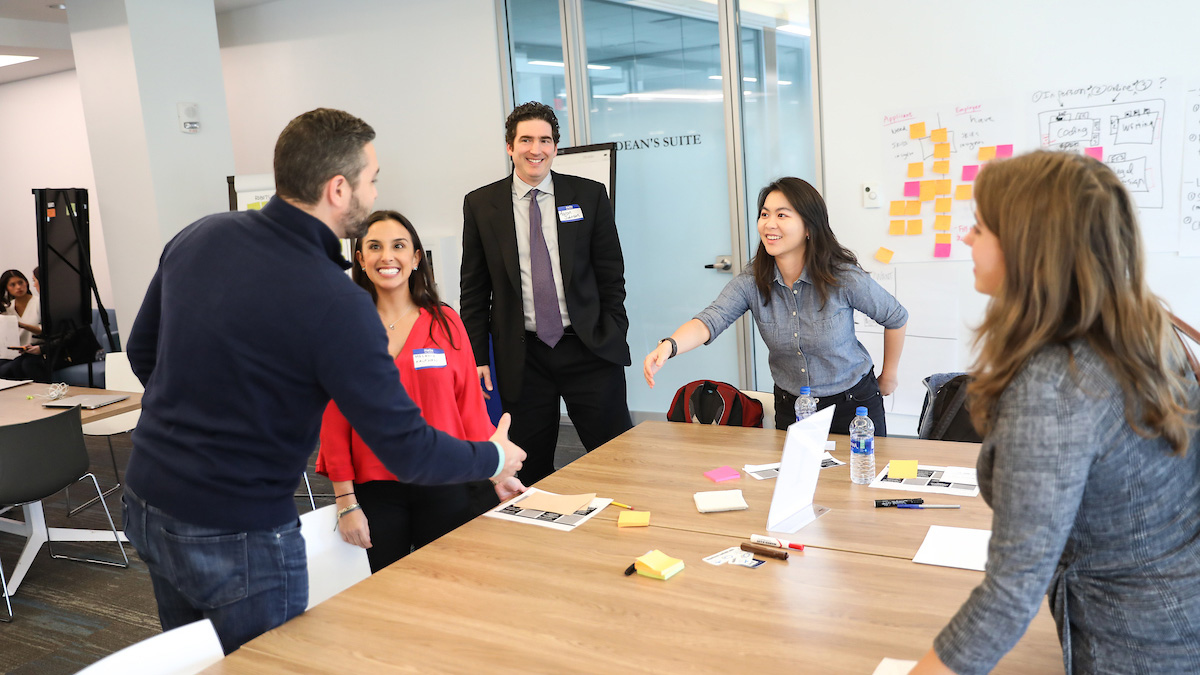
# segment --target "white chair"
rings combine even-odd
[[[211,621],[204,619],[149,638],[108,656],[80,671],[76,675],[128,675],[142,673],[153,673],[157,675],[193,675],[219,662],[225,657],[220,641]]]
[[[112,436],[132,431],[136,427],[140,417],[140,409],[83,425],[83,435],[96,437],[103,436],[107,438],[116,484],[104,491],[103,495],[107,496],[121,487],[121,476],[118,468],[112,443]],[[105,388],[109,390],[138,393],[142,393],[144,389],[141,383],[133,372],[125,352],[113,352],[107,354],[105,360]],[[68,517],[72,516],[98,501],[94,498],[72,509],[70,501],[70,490],[66,491]]]
[[[763,427],[768,429],[774,428],[775,414],[775,401],[773,393],[750,390],[742,390],[742,393],[760,402],[763,407]]]
[[[337,505],[333,504],[304,514],[300,516],[302,534],[306,543],[309,586],[308,610],[336,594],[369,577],[371,572],[366,550],[345,542],[337,531]]]

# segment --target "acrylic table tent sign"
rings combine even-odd
[[[831,406],[791,425],[788,429],[777,480],[768,516],[767,529],[772,532],[793,533],[810,523],[830,509],[812,503],[835,407]]]

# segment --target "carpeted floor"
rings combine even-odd
[[[73,673],[105,656],[160,632],[150,579],[147,570],[129,544],[125,546],[131,565],[126,569],[51,558],[44,545],[12,600],[15,617],[13,623],[0,623],[0,672],[16,675],[52,675]],[[100,529],[109,526],[99,503],[68,519],[65,497],[61,493],[43,502],[49,526]],[[106,439],[88,437],[87,442],[93,469],[103,490],[115,482]],[[55,545],[55,553],[121,560],[116,543],[88,543]],[[584,453],[572,427],[563,425],[555,465],[561,467]],[[18,536],[0,533],[0,563],[9,577],[25,540]],[[128,433],[112,438],[118,465],[124,471],[131,447]],[[328,481],[311,470],[313,455],[309,473],[313,491],[319,495],[331,492]],[[120,529],[120,489],[105,498]],[[91,482],[70,488],[74,505],[87,499]],[[301,514],[310,508],[307,496],[296,501]],[[330,503],[332,499],[318,497],[317,506]],[[20,517],[20,508],[4,515]]]

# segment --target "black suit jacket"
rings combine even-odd
[[[494,339],[497,381],[502,398],[513,400],[520,396],[525,356],[525,336],[518,253],[512,197],[513,175],[471,192],[465,197],[460,313],[467,330],[478,365],[488,365],[488,334]],[[572,327],[585,346],[598,357],[624,367],[631,364],[627,340],[628,320],[624,305],[625,295],[622,253],[610,201],[602,184],[591,180],[552,172],[556,207],[577,204],[582,210],[583,220],[557,224],[559,256],[567,309]]]

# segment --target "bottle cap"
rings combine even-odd
[[[866,407],[860,406],[856,408],[856,415],[865,417],[868,416],[868,411]]]
[[[803,396],[809,396],[811,395],[811,391],[810,387],[805,386],[800,388],[800,395]]]

